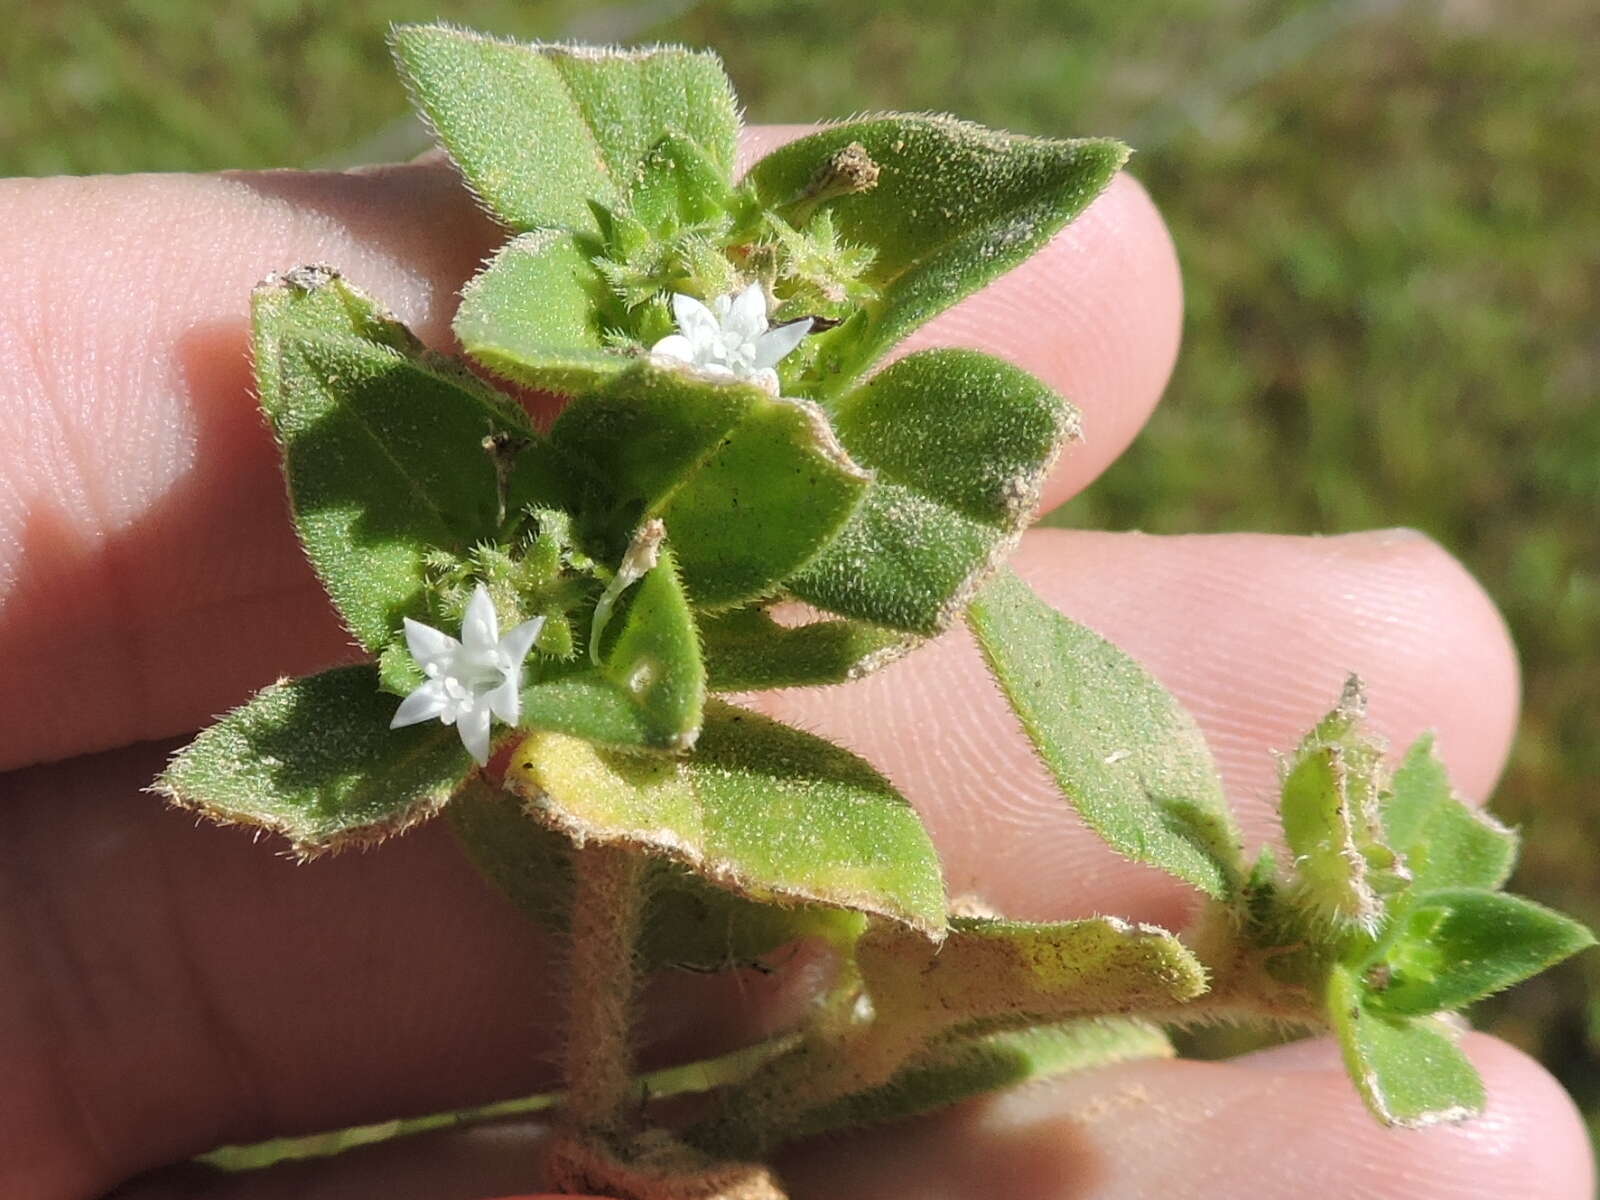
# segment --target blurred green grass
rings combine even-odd
[[[349,0],[238,0],[227,8],[188,0],[71,1],[16,9],[0,49],[0,174],[186,169],[349,162],[418,149],[381,38],[387,21],[439,17],[512,35],[688,41],[720,50],[755,121],[801,121],[873,108],[938,109],[1033,133],[1114,133],[1140,149],[1134,167],[1168,215],[1184,262],[1189,304],[1184,351],[1165,405],[1126,458],[1056,518],[1061,524],[1176,532],[1246,529],[1329,533],[1402,523],[1427,531],[1464,560],[1504,609],[1524,658],[1525,720],[1496,807],[1527,834],[1518,889],[1600,924],[1600,729],[1600,154],[1600,10],[1589,0],[1436,0],[1426,3],[1282,0],[1153,0],[1130,6],[1083,0],[967,0],[646,0],[597,6],[576,0]],[[1589,955],[1483,1008],[1479,1021],[1540,1055],[1593,1114],[1600,1114],[1600,956]]]

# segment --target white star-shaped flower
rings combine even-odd
[[[795,349],[813,326],[811,317],[769,328],[766,296],[760,283],[751,283],[736,295],[717,297],[709,307],[694,297],[675,293],[670,301],[680,331],[658,341],[650,352],[687,363],[708,374],[751,380],[776,395],[780,387],[775,365]]]
[[[480,582],[469,601],[463,619],[460,640],[408,617],[403,623],[408,649],[428,679],[402,701],[392,720],[390,729],[416,724],[436,717],[445,725],[455,724],[466,749],[480,766],[488,764],[491,720],[495,717],[515,726],[519,718],[522,665],[544,623],[543,616],[524,622],[500,637],[497,614],[486,589]]]

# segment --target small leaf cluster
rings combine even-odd
[[[801,935],[828,940],[843,966],[808,1025],[734,1082],[676,1144],[698,1163],[762,1154],[787,1137],[924,1109],[1040,1072],[1171,1051],[1155,1023],[1237,1014],[1333,1027],[1373,1110],[1400,1123],[1474,1111],[1480,1099],[1437,1017],[1587,944],[1576,925],[1498,892],[1512,857],[1511,835],[1455,800],[1425,745],[1388,781],[1352,698],[1313,731],[1285,770],[1284,823],[1291,867],[1248,866],[1211,754],[1193,719],[1135,660],[1047,606],[1003,566],[1078,415],[1066,400],[1023,370],[971,350],[925,350],[882,363],[912,330],[1030,256],[1103,190],[1127,155],[1114,141],[1017,138],[942,116],[884,114],[832,125],[772,152],[736,179],[737,104],[714,56],[674,48],[625,51],[511,43],[433,24],[398,28],[393,50],[418,106],[468,185],[509,236],[465,290],[453,327],[465,358],[438,355],[331,267],[302,267],[264,281],[253,295],[253,352],[261,407],[280,446],[292,517],[305,553],[369,663],[272,685],[175,757],[158,786],[179,804],[284,834],[304,856],[377,840],[444,811],[479,868],[546,927],[568,929],[588,847],[621,848],[641,861],[642,917],[616,979],[573,981],[626,1002],[637,969],[745,967]],[[922,821],[889,780],[850,751],[736,705],[725,693],[838,683],[867,674],[963,621],[1063,800],[1119,854],[1166,871],[1208,897],[1208,919],[1191,939],[1110,918],[1039,924],[1003,920],[951,899]],[[390,728],[398,700],[424,681],[405,636],[406,621],[453,629],[481,587],[503,623],[544,620],[522,674],[516,726],[494,729],[498,763],[481,771],[445,725]],[[773,388],[650,352],[675,331],[675,296],[715,303],[754,287],[773,322],[810,322]],[[532,388],[565,398],[554,424],[536,429],[509,389]],[[624,1159],[626,1140],[610,1128],[585,1130]]]
[[[1501,890],[1516,859],[1517,835],[1454,794],[1429,735],[1413,744],[1392,776],[1384,766],[1384,744],[1364,728],[1365,700],[1360,684],[1352,678],[1338,705],[1312,730],[1283,765],[1281,820],[1292,863],[1280,872],[1269,853],[1260,858],[1236,909],[1244,946],[1255,950],[1254,966],[1272,981],[1255,996],[1279,995],[1278,1017],[1328,1026],[1336,1034],[1352,1077],[1372,1112],[1388,1124],[1420,1126],[1479,1113],[1486,1099],[1475,1070],[1453,1042],[1459,1030],[1450,1015],[1593,944],[1589,931],[1563,916]]]

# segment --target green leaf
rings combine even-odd
[[[868,932],[858,947],[858,965],[875,1009],[887,1023],[911,1025],[930,1034],[943,1031],[988,1032],[1057,1022],[1068,1018],[1178,1006],[1206,991],[1206,972],[1197,959],[1168,930],[1101,917],[1077,921],[1042,924],[975,918],[952,918],[945,941],[936,946],[907,932],[887,927]]]
[[[908,652],[915,641],[901,633],[850,620],[820,620],[792,626],[781,624],[763,609],[750,608],[708,615],[699,620],[710,691],[747,691],[833,684],[861,678]]]
[[[595,252],[584,238],[562,230],[540,230],[510,240],[464,290],[453,328],[466,353],[491,371],[522,384],[568,395],[597,386],[628,367],[629,356],[606,346],[601,327],[614,302],[608,287],[592,261]]]
[[[1329,1016],[1349,1072],[1368,1108],[1387,1125],[1417,1128],[1481,1115],[1486,1099],[1481,1080],[1472,1064],[1434,1020],[1390,1017],[1368,1010],[1362,1003],[1362,985],[1345,970],[1336,968],[1329,980]]]
[[[1383,917],[1387,899],[1403,887],[1410,876],[1386,841],[1381,822],[1381,784],[1383,744],[1363,731],[1366,700],[1358,680],[1351,677],[1337,706],[1308,734],[1286,766],[1282,787],[1281,816],[1287,845],[1295,857],[1295,878],[1299,903],[1332,922],[1374,933]]]
[[[870,479],[838,446],[821,411],[809,401],[765,396],[657,510],[679,549],[685,580],[697,608],[719,610],[771,595],[785,579],[802,569],[834,538],[860,505]]]
[[[937,857],[912,807],[864,761],[816,737],[722,703],[711,700],[695,754],[679,759],[647,758],[603,751],[577,739],[538,734],[520,746],[505,777],[507,787],[527,799],[541,819],[574,839],[626,845],[676,861],[715,884],[756,901],[780,904],[814,903],[876,914],[938,937],[944,930],[944,895]]]
[[[682,228],[714,222],[725,215],[732,200],[732,191],[726,167],[714,162],[695,142],[670,134],[654,145],[643,159],[629,199],[629,215],[658,236],[666,236]]]
[[[609,746],[679,751],[692,747],[699,731],[705,694],[705,674],[693,618],[670,549],[662,547],[657,565],[625,593],[602,638],[598,668],[585,661],[540,664],[540,675],[523,690],[520,725],[524,729],[550,731]]]
[[[835,418],[838,435],[853,458],[876,472],[864,503],[832,544],[790,583],[795,595],[831,612],[922,635],[936,634],[951,622],[984,579],[1015,546],[1037,503],[1039,490],[1065,439],[1077,435],[1076,412],[1048,387],[1024,371],[975,351],[951,349],[926,351],[900,359],[838,403]]]
[[[503,41],[443,25],[402,25],[393,30],[392,49],[417,105],[475,193],[501,221],[520,232],[548,226],[595,233],[597,227],[591,201],[616,209],[628,195],[645,154],[667,134],[693,140],[725,175],[731,175],[740,127],[735,101],[719,62],[713,54],[676,49],[612,50]]]
[[[837,445],[821,412],[810,402],[773,397],[751,383],[709,380],[684,370],[644,360],[568,407],[551,430],[552,445],[572,459],[590,466],[589,505],[598,524],[616,535],[653,516],[664,520],[692,599],[698,608],[726,608],[773,592],[781,580],[807,563],[847,520],[867,486],[867,478]]]
[[[1406,908],[1364,974],[1372,1009],[1396,1015],[1419,1015],[1456,1010],[1529,977],[1595,943],[1592,934],[1580,924],[1521,897],[1470,888],[1428,892]]]
[[[613,533],[626,537],[688,479],[747,415],[769,399],[757,386],[734,381],[713,381],[644,359],[568,405],[551,428],[550,443],[565,459],[588,467],[590,479],[588,506]]]
[[[645,970],[673,967],[701,970],[727,969],[748,965],[798,937],[816,935],[844,940],[852,915],[808,906],[781,907],[754,903],[706,883],[680,866],[661,861],[652,872],[638,951]],[[554,932],[565,931],[571,891],[570,842],[564,835],[534,820],[516,797],[479,779],[469,783],[445,811],[473,864],[535,922]]]
[[[1382,816],[1387,839],[1398,851],[1405,853],[1416,844],[1440,807],[1454,797],[1443,763],[1435,751],[1433,734],[1425,733],[1413,743],[1393,777],[1390,794],[1382,802]]]
[[[1011,529],[1032,515],[1045,472],[1054,461],[1065,439],[1079,435],[1077,411],[1037,377],[992,356],[966,349],[935,349],[912,354],[893,364],[840,401],[832,416],[839,437],[857,458],[874,469],[881,480],[913,488],[944,507],[976,521]]]
[[[1426,735],[1413,744],[1393,778],[1390,795],[1383,802],[1382,815],[1389,842],[1401,854],[1412,878],[1411,891],[1419,894],[1443,888],[1466,887],[1497,889],[1508,879],[1517,854],[1517,835],[1485,812],[1465,803],[1452,791],[1443,765],[1435,752],[1432,735]]]
[[[462,554],[497,530],[499,494],[495,467],[483,444],[487,435],[509,434],[532,444],[516,461],[510,486],[517,504],[552,498],[555,486],[545,449],[521,410],[442,357],[430,353],[393,317],[326,268],[303,268],[260,284],[253,296],[254,357],[260,402],[279,441],[295,524],[308,556],[352,632],[374,654],[397,636],[403,615],[425,617],[424,559],[435,547]]]
[[[705,677],[695,625],[671,548],[661,547],[657,564],[625,594],[625,605],[601,638],[600,655],[602,671],[636,703],[648,727],[671,732],[671,745],[684,748],[691,746],[700,724],[705,697]]]
[[[761,201],[802,221],[820,203],[830,213],[842,239],[871,248],[876,256],[868,277],[882,292],[866,320],[833,332],[824,341],[819,386],[825,395],[835,395],[914,328],[1029,257],[1100,194],[1129,154],[1122,144],[1102,139],[1052,140],[1001,133],[943,116],[888,114],[835,125],[779,148],[753,166],[747,177]],[[830,186],[828,165],[851,146],[862,147],[878,170],[875,185],[858,191]]]
[[[1111,1018],[1075,1021],[1006,1032],[957,1037],[941,1043],[913,1059],[886,1084],[850,1095],[808,1111],[760,1140],[769,1147],[824,1133],[895,1121],[944,1108],[975,1096],[1117,1062],[1172,1057],[1171,1044],[1159,1029],[1132,1019]]]
[[[1239,843],[1208,748],[1196,724],[1173,697],[1135,661],[1095,633],[1055,612],[1008,570],[986,587],[969,609],[968,620],[992,672],[1045,765],[1086,823],[1122,855],[1160,868],[1220,899],[1233,893],[1244,871]]]
[[[537,682],[523,689],[520,724],[523,729],[560,733],[611,747],[654,748],[664,750],[681,749],[684,732],[670,726],[663,728],[652,727],[641,708],[624,689],[600,670],[579,662],[548,669]]]
[[[248,824],[284,835],[302,856],[380,841],[436,814],[474,767],[455,729],[435,722],[393,730],[388,727],[398,701],[380,691],[376,667],[355,665],[272,685],[204,731],[172,760],[155,788],[176,803],[224,823]]]

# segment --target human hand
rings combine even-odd
[[[451,1131],[240,1178],[162,1168],[218,1144],[471,1105],[552,1085],[560,1014],[546,944],[462,861],[445,829],[428,826],[375,852],[296,867],[239,831],[200,826],[141,794],[171,746],[141,743],[189,730],[277,675],[308,673],[352,652],[287,525],[275,453],[249,394],[245,310],[250,286],[268,271],[332,261],[435,344],[446,344],[455,290],[499,237],[443,166],[429,163],[356,174],[16,181],[0,186],[0,769],[0,826],[0,1200],[55,1200],[99,1195],[144,1171],[123,1200],[263,1200],[381,1194],[396,1200],[468,1200],[537,1186],[538,1129],[524,1123]],[[1222,1063],[1148,1062],[1105,1068],[924,1119],[796,1150],[781,1165],[799,1197],[1255,1196],[1578,1197],[1593,1193],[1588,1145],[1571,1103],[1537,1066],[1507,1046],[1476,1035],[1466,1043],[1489,1089],[1486,1117],[1421,1133],[1384,1130],[1365,1112],[1325,1040]],[[1471,579],[1432,542],[1396,532],[1321,540],[1234,535],[1173,539],[1040,530],[1025,540],[1015,565],[1050,602],[1125,646],[1191,707],[1210,738],[1249,841],[1275,828],[1272,748],[1291,748],[1353,670],[1369,681],[1374,724],[1398,746],[1432,726],[1457,785],[1481,801],[1501,767],[1515,719],[1517,669],[1500,620]],[[1116,859],[1070,815],[1014,730],[964,635],[959,634],[852,688],[761,697],[762,707],[849,745],[889,773],[921,809],[944,856],[951,887],[1022,918],[1063,918],[1101,912],[1181,926],[1188,900],[1174,880]],[[1036,259],[920,332],[913,344],[974,344],[1035,371],[1082,408],[1088,442],[1070,451],[1046,493],[1046,509],[1086,486],[1128,442],[1154,406],[1176,350],[1181,299],[1172,249],[1148,199],[1124,178]],[[652,994],[654,1063],[715,1051],[779,1027],[799,1010],[819,964],[802,957],[774,975],[663,979]]]

